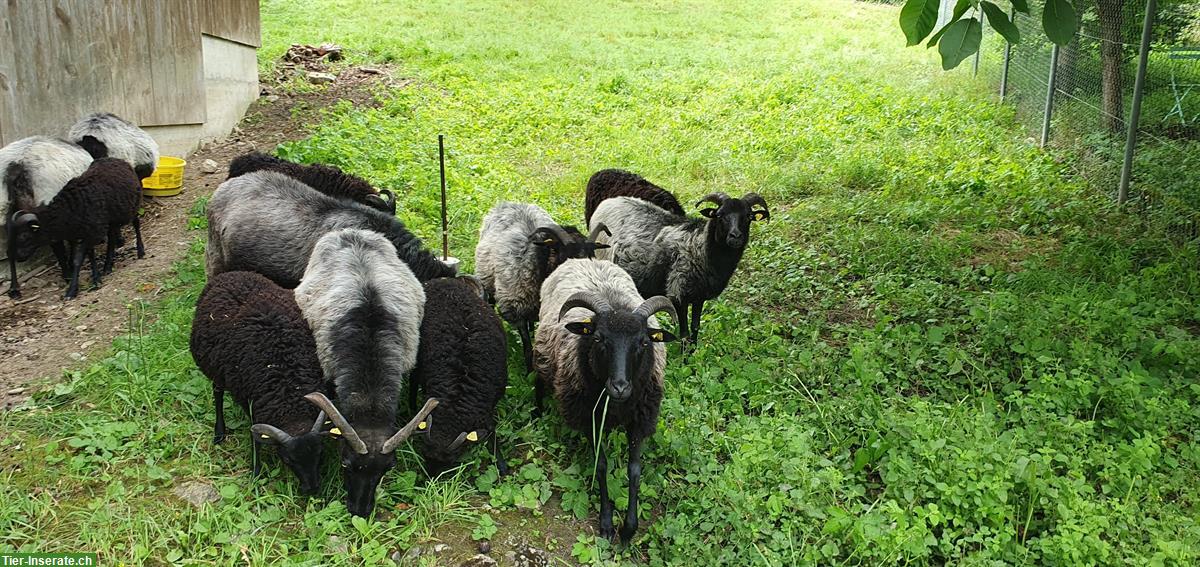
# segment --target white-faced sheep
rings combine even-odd
[[[673,214],[686,215],[685,211],[674,195],[637,174],[619,169],[606,169],[595,173],[589,179],[586,186],[585,207],[585,221],[590,225],[594,212],[601,202],[609,198],[622,196],[638,198],[649,202]]]
[[[756,193],[748,193],[739,199],[720,193],[712,193],[702,198],[697,204],[711,203],[716,205],[699,211],[704,218],[693,219],[667,211],[644,200],[628,197],[616,197],[601,201],[591,220],[593,227],[602,224],[611,230],[610,249],[597,256],[612,260],[629,272],[643,295],[666,295],[673,300],[680,315],[680,335],[684,341],[694,343],[697,338],[704,301],[718,297],[728,284],[749,243],[751,221],[768,220],[770,215],[765,200]],[[688,326],[689,307],[691,323],[690,336]]]
[[[403,428],[396,430],[397,407],[405,376],[415,366],[425,302],[423,287],[406,264],[397,258],[395,247],[378,232],[345,228],[325,234],[316,242],[302,282],[296,289],[296,299],[313,332],[321,366],[337,397],[336,406],[318,391],[305,397],[325,412],[338,428],[348,511],[357,516],[368,516],[374,505],[376,489],[385,473],[395,465],[395,448],[412,434],[419,423],[438,403],[433,399]]]
[[[424,284],[426,301],[416,368],[410,381],[410,406],[415,409],[418,389],[424,398],[437,398],[440,403],[421,428],[426,434],[417,440],[428,473],[436,475],[452,466],[468,448],[490,437],[493,444],[497,465],[502,475],[507,472],[495,433],[495,408],[505,393],[507,384],[506,339],[501,323],[494,310],[483,300],[481,286],[472,277],[434,279]]]
[[[62,140],[37,136],[19,140],[0,149],[0,218],[4,224],[4,246],[8,259],[11,279],[8,293],[11,298],[20,298],[16,267],[17,261],[13,249],[11,213],[20,210],[28,210],[50,202],[69,181],[85,173],[93,158],[79,146]],[[54,241],[51,245],[65,277],[69,274],[68,258],[61,242]]]
[[[532,371],[532,325],[538,314],[541,283],[562,263],[569,258],[590,258],[597,250],[608,246],[595,244],[595,237],[605,229],[598,225],[586,239],[575,227],[558,225],[546,211],[536,205],[502,202],[491,209],[484,218],[475,254],[476,270],[488,296],[496,305],[502,318],[516,328],[521,338],[527,373]]]
[[[346,173],[337,167],[319,164],[304,165],[295,163],[260,152],[251,152],[235,158],[229,165],[229,178],[237,177],[251,172],[263,170],[276,171],[292,177],[317,190],[330,196],[352,200],[394,215],[396,210],[395,198],[389,190],[377,190],[366,181],[356,176]]]
[[[392,245],[399,259],[404,261],[420,281],[455,275],[455,271],[424,248],[422,242],[392,215],[355,202],[328,196],[287,175],[272,171],[259,171],[232,178],[222,183],[206,206],[209,225],[206,252],[206,272],[210,276],[226,271],[247,270],[261,273],[284,287],[295,287],[301,279],[316,241],[329,231],[345,228],[369,230],[383,235]]]
[[[224,392],[228,391],[252,419],[253,475],[258,475],[257,444],[274,444],[281,459],[297,476],[302,494],[314,494],[320,487],[320,468],[323,445],[325,415],[303,397],[310,392],[327,390],[312,334],[290,290],[284,289],[257,273],[238,271],[219,274],[208,282],[197,303],[190,340],[190,350],[199,369],[212,381],[215,412],[214,443],[220,443],[225,437],[224,410]]]
[[[111,113],[94,113],[82,119],[71,127],[68,133],[68,138],[85,149],[94,158],[112,157],[125,161],[132,167],[140,179],[148,178],[157,167],[159,156],[159,148],[154,139],[142,129]]]
[[[126,162],[111,158],[102,158],[93,162],[83,174],[73,179],[48,204],[13,213],[12,227],[14,256],[19,261],[26,261],[42,246],[54,242],[68,242],[71,248],[72,270],[70,283],[63,297],[70,299],[77,294],[79,276],[85,254],[90,260],[93,285],[100,286],[100,272],[95,261],[94,247],[101,242],[108,242],[103,273],[111,272],[115,250],[121,229],[125,224],[133,224],[138,258],[142,258],[145,254],[137,213],[141,196],[141,182]]]
[[[640,485],[642,443],[655,432],[664,387],[665,349],[662,343],[674,340],[675,336],[660,327],[654,315],[662,310],[675,319],[675,312],[669,299],[660,295],[643,300],[629,275],[614,263],[600,260],[569,260],[547,278],[542,287],[541,317],[534,347],[538,382],[552,388],[561,413],[570,427],[585,434],[623,428],[629,443],[629,497],[627,514],[619,535],[626,543],[637,530],[638,493]],[[601,502],[600,534],[610,539],[614,532],[612,521],[613,505],[607,494],[607,465],[604,451],[598,447],[597,476]],[[537,404],[541,405],[540,387]]]

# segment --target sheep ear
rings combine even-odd
[[[769,220],[770,214],[768,210],[762,209],[752,211],[752,220],[757,221],[764,221]]]
[[[579,335],[590,335],[594,333],[595,329],[595,324],[590,320],[585,320],[583,321],[567,323],[564,327],[571,333]]]
[[[706,208],[700,210],[699,213],[703,216],[710,219],[716,216],[717,208]]]
[[[667,343],[675,341],[677,337],[668,331],[663,329],[650,329],[648,333],[650,340],[654,342]]]

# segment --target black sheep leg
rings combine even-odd
[[[528,321],[525,320],[516,322],[516,326],[521,339],[525,366],[525,372],[527,376],[533,370],[532,349],[531,334],[532,336],[532,323]]]
[[[694,347],[698,343],[698,337],[703,306],[703,301],[697,301],[692,304],[691,309],[691,342]]]
[[[86,252],[90,265],[92,285],[93,288],[99,288],[102,284],[100,271],[96,262],[94,246],[93,245],[89,245]]]
[[[223,411],[224,394],[223,390],[214,385],[213,390],[214,407],[216,416],[213,439],[214,444],[218,444],[222,442],[225,437],[225,427]]]
[[[66,281],[70,279],[71,266],[69,256],[63,242],[61,241],[53,241],[50,245],[61,271],[61,277]]]
[[[113,268],[115,256],[115,252],[118,245],[118,240],[120,237],[120,225],[113,225],[109,227],[106,239],[106,252],[103,267],[103,275],[111,274]]]
[[[499,446],[498,435],[493,434],[492,438],[493,448],[493,455],[497,466],[499,477],[506,477],[509,473],[509,468],[500,450]]]
[[[142,237],[140,230],[140,219],[135,215],[132,221],[133,228],[134,228],[136,243],[137,258],[143,258],[145,254],[145,250]]]
[[[68,287],[64,295],[64,299],[71,299],[75,298],[78,292],[78,287],[79,277],[83,262],[85,252],[82,242],[71,242],[72,272]]]
[[[627,544],[638,529],[638,497],[640,488],[642,440],[630,437],[629,444],[628,483],[629,496],[626,516],[620,532],[621,541]]]
[[[679,334],[678,332],[680,349],[682,354],[686,354],[689,339],[688,328],[688,304],[681,301],[673,301],[678,317]]]
[[[601,537],[611,540],[615,535],[615,531],[613,525],[613,502],[608,498],[607,475],[607,462],[604,450],[600,447],[598,455],[595,473],[598,483],[600,502],[600,533]]]
[[[418,398],[417,385],[410,379],[408,383],[409,410],[415,414],[418,410],[417,402]]]
[[[6,226],[7,246],[7,252],[11,278],[8,294],[10,298],[17,299],[21,297],[17,275],[17,269],[15,257],[15,250],[14,231],[11,226]]]

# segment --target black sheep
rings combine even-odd
[[[235,158],[229,165],[229,179],[260,170],[276,171],[296,179],[323,193],[334,197],[350,199],[379,210],[395,214],[396,208],[394,196],[387,190],[377,190],[366,181],[356,176],[346,173],[337,167],[319,164],[299,164],[260,152],[251,152]]]
[[[470,446],[491,436],[497,464],[502,475],[507,473],[495,436],[495,408],[505,393],[507,383],[506,338],[499,318],[482,297],[482,288],[478,281],[463,277],[435,279],[424,284],[426,297],[425,314],[421,324],[417,364],[409,385],[411,408],[417,409],[417,389],[421,390],[424,398],[436,398],[441,403],[422,426],[426,434],[419,445],[429,474],[435,475],[451,467]]]
[[[680,215],[686,214],[682,206],[673,194],[638,175],[628,171],[617,169],[605,169],[593,174],[587,181],[585,203],[585,220],[590,227],[592,214],[604,199],[621,196],[638,198],[649,202],[669,212]]]
[[[324,417],[304,396],[310,393],[327,391],[313,336],[290,290],[283,289],[260,274],[236,270],[214,276],[202,292],[196,307],[190,343],[192,356],[200,370],[212,381],[215,411],[214,442],[219,444],[225,437],[223,392],[228,391],[254,422],[251,431],[255,453],[253,474],[258,475],[257,443],[269,443],[275,446],[281,459],[298,477],[302,494],[314,494],[319,487]]]
[[[70,283],[64,297],[70,299],[77,295],[79,275],[85,254],[90,260],[93,285],[100,286],[100,273],[95,262],[94,245],[107,241],[107,251],[103,269],[106,274],[112,270],[115,249],[120,238],[121,226],[132,223],[136,237],[137,257],[142,258],[145,252],[140,231],[140,224],[137,214],[141,197],[141,181],[128,163],[114,158],[102,158],[94,161],[84,173],[68,182],[50,202],[26,211],[15,211],[11,224],[14,242],[14,255],[18,261],[27,261],[41,246],[64,241],[71,244],[72,270]]]

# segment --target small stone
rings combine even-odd
[[[81,353],[77,352],[73,352],[68,354],[68,358],[76,362],[81,362],[86,360],[86,356]]]
[[[95,344],[97,342],[94,340],[89,340],[81,344],[80,348],[83,349],[87,349]]]
[[[493,567],[498,565],[496,560],[484,554],[477,554],[460,564],[460,567]]]
[[[17,387],[19,388],[14,388],[7,391],[7,395],[14,396],[24,393],[26,389],[22,387]]]
[[[348,544],[340,539],[342,538],[332,534],[328,539],[329,549],[338,554],[345,554],[348,550]]]
[[[325,84],[334,82],[336,80],[336,76],[332,74],[312,71],[306,73],[306,78],[309,83],[314,84]]]
[[[442,553],[448,550],[451,547],[448,545],[443,543],[439,543],[432,546],[433,553],[438,554]]]
[[[479,552],[485,554],[490,553],[492,548],[491,544],[489,540],[485,540],[478,543],[478,548]]]
[[[422,553],[422,548],[419,546],[414,546],[404,553],[400,560],[396,562],[399,564],[415,564]]]
[[[196,507],[203,507],[204,504],[219,501],[221,497],[218,491],[211,485],[207,483],[196,481],[188,481],[174,488],[172,492],[174,495],[190,503]]]
[[[522,546],[517,549],[514,562],[519,567],[548,567],[549,563],[549,558],[546,552],[530,546]]]
[[[75,330],[79,332],[84,332],[88,330],[88,326],[86,325],[80,325],[75,327]]]
[[[205,159],[200,166],[201,172],[205,174],[212,174],[217,172],[219,168],[219,164],[215,161],[211,159]]]
[[[360,67],[360,71],[364,73],[377,75],[382,74],[382,70],[374,67],[370,67],[364,66],[365,67]]]
[[[273,103],[277,102],[280,98],[278,95],[275,95],[271,94],[273,95],[268,95],[264,97],[263,97],[266,102]]]

